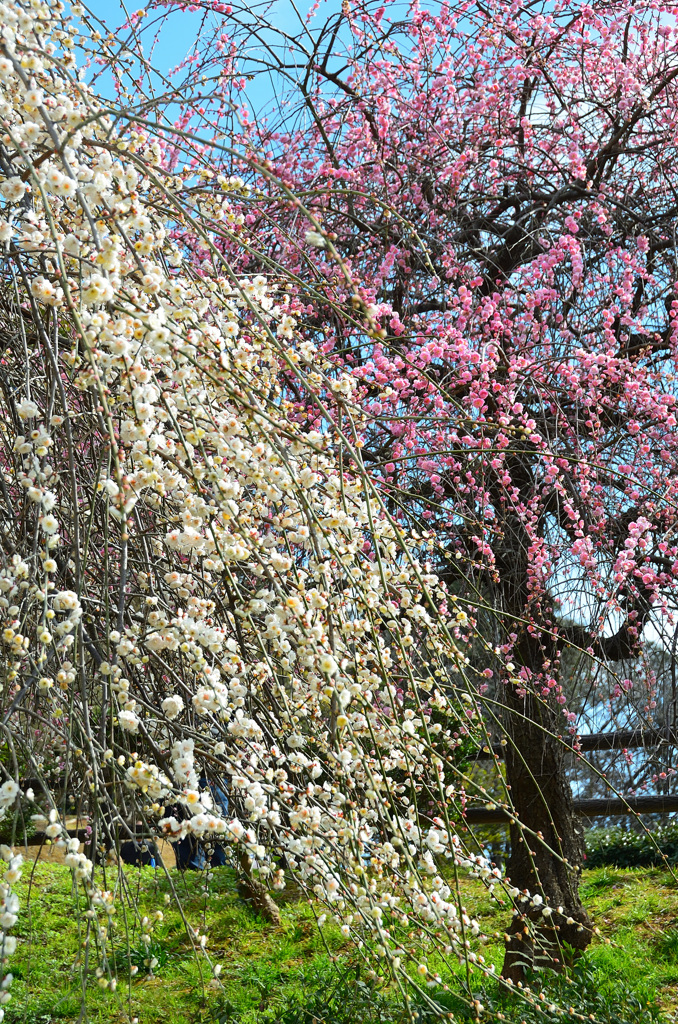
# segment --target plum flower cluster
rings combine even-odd
[[[12,889],[12,885],[21,878],[21,866],[24,860],[20,854],[15,854],[9,847],[1,846],[0,855],[6,866],[0,888],[0,951],[2,980],[0,982],[0,1022],[4,1017],[5,1012],[4,1007],[10,999],[10,989],[14,976],[6,970],[7,961],[15,951],[17,939],[8,933],[17,922],[19,909],[19,897]]]
[[[19,897],[12,887],[21,877],[22,856],[3,844],[0,848],[0,856],[4,864],[3,880],[0,884],[0,1022],[5,1016],[4,1006],[10,999],[10,989],[14,976],[6,970],[8,960],[15,952],[17,940],[15,936],[8,934],[17,922],[20,906]],[[19,785],[10,778],[0,786],[0,820],[4,819],[10,807],[15,804],[19,791]]]

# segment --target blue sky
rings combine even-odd
[[[154,54],[154,65],[163,72],[177,65],[186,54],[197,35],[204,13],[200,11],[192,12],[172,11],[165,16],[165,21]],[[144,6],[138,2],[122,4],[121,0],[85,0],[87,8],[97,17],[104,21],[109,29],[113,30],[126,20],[125,7],[130,14]],[[299,32],[299,21],[291,0],[271,0],[269,18],[278,28],[292,33]],[[315,20],[321,24],[326,16],[340,8],[340,0],[322,0]],[[295,5],[302,15],[311,7],[311,0],[301,0]],[[253,2],[252,6],[264,10],[264,4]]]
[[[142,35],[146,57],[150,57],[152,65],[158,72],[165,73],[176,67],[189,52],[206,18],[211,20],[215,27],[223,20],[221,15],[207,15],[202,11],[187,11],[171,10],[160,15],[157,11],[144,21],[145,29]],[[270,23],[291,35],[303,36],[299,15],[304,19],[314,0],[305,0],[250,0],[252,8],[262,15],[266,10]],[[104,22],[107,29],[113,32],[143,5],[137,0],[123,2],[119,0],[82,0],[91,14]],[[246,92],[241,98],[259,112],[267,108],[273,96],[274,89],[268,76],[263,75],[248,84]],[[330,15],[340,9],[341,0],[321,0],[311,26],[320,27]],[[111,75],[104,74],[98,79],[95,87],[99,94],[113,94]],[[165,91],[158,81],[159,92]]]
[[[175,11],[168,14],[154,54],[154,62],[159,70],[166,71],[180,62],[187,52],[198,31],[201,19],[201,12],[183,12]],[[119,0],[86,0],[87,6],[91,13],[105,22],[109,30],[114,30],[126,20],[125,9]],[[143,3],[124,4],[129,13],[141,8]]]

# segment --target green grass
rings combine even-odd
[[[678,882],[669,872],[656,868],[617,869],[608,867],[585,872],[582,889],[584,899],[604,937],[612,940],[610,945],[598,942],[593,945],[589,957],[596,969],[601,985],[613,985],[615,978],[624,978],[638,992],[649,998],[658,998],[663,1007],[673,1015],[678,1013]]]
[[[164,904],[171,887],[161,873],[147,868],[128,870],[127,878],[144,914],[162,910],[165,918],[154,930],[150,953],[159,961],[151,977],[143,961],[149,957],[136,928],[130,937],[128,955],[121,910],[116,914],[118,990],[115,994],[100,990],[93,980],[94,959],[90,968],[86,1000],[88,1022],[120,1024],[137,1015],[141,1024],[211,1024],[228,1012],[244,1024],[253,1024],[273,1001],[290,996],[304,985],[308,976],[327,967],[330,955],[340,954],[344,939],[338,929],[326,926],[320,936],[307,902],[296,898],[282,902],[282,929],[272,928],[237,897],[235,876],[229,869],[216,870],[208,905],[197,874],[170,872],[189,922],[207,933],[210,959],[222,965],[219,990],[210,987],[211,973],[204,959],[196,957],[177,908]],[[38,862],[31,878],[28,865],[18,889],[23,909],[13,932],[20,939],[10,967],[15,979],[5,1017],[6,1024],[48,1024],[52,1021],[76,1022],[81,1012],[83,963],[74,967],[79,944],[78,930],[86,928],[87,921],[76,922],[70,872],[62,866]],[[129,964],[139,967],[136,977],[130,977]],[[30,910],[25,909],[29,885],[31,889]]]
[[[129,952],[124,937],[124,907],[117,911],[115,963],[119,986],[115,994],[99,989],[94,978],[97,956],[76,964],[80,930],[87,928],[87,920],[77,916],[69,871],[62,866],[40,862],[27,865],[19,888],[22,910],[14,932],[20,941],[9,965],[15,978],[5,1024],[73,1024],[81,1019],[96,1024],[126,1024],[136,1016],[141,1024],[307,1024],[319,1019],[337,1024],[377,1024],[402,1020],[402,1014],[390,1000],[371,989],[356,966],[355,954],[336,927],[327,924],[320,935],[308,902],[293,892],[281,899],[282,928],[273,928],[254,913],[237,895],[235,875],[228,869],[216,870],[208,905],[198,875],[170,872],[190,923],[207,932],[210,957],[222,965],[221,987],[215,987],[204,959],[196,958],[178,909],[164,902],[171,887],[164,875],[149,868],[127,870],[126,879],[144,914],[162,910],[165,918],[154,930],[149,950],[141,943],[138,927],[131,932]],[[606,867],[585,872],[581,890],[601,933],[587,954],[585,966],[601,995],[603,1008],[614,1003],[622,980],[642,1006],[658,1001],[669,1020],[678,1018],[678,884],[668,872],[655,868],[619,869]],[[503,932],[509,915],[476,882],[463,885],[463,900],[470,913],[479,916],[486,932]],[[483,945],[482,954],[499,968],[503,954],[499,938]],[[646,1016],[604,1015],[596,1003],[596,1019],[617,1021],[653,1019],[648,1008]],[[149,954],[159,961],[151,977],[145,964]],[[516,1007],[505,1019],[518,1022],[524,1017]],[[449,1007],[469,1021],[459,1004]],[[83,1004],[83,978],[89,979]],[[130,963],[140,970],[131,978]],[[491,988],[482,998],[498,996]],[[30,910],[25,908],[30,887]]]

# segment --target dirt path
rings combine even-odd
[[[66,851],[58,848],[51,844],[45,843],[41,846],[13,846],[14,853],[21,853],[25,860],[37,860],[55,864],[63,864]],[[176,864],[172,844],[160,839],[156,844],[164,864],[169,868],[175,868]],[[79,852],[84,852],[84,844],[79,843]]]

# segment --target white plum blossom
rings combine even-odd
[[[164,713],[168,719],[173,720],[177,718],[181,713],[184,707],[184,702],[180,695],[174,694],[163,700],[161,705]]]
[[[94,274],[83,283],[82,294],[82,300],[87,306],[102,304],[111,301],[115,293],[113,286],[109,280],[99,274]]]
[[[121,728],[130,733],[134,733],[138,730],[140,722],[139,718],[133,711],[124,709],[118,713],[118,721]]]
[[[14,203],[21,201],[28,190],[28,185],[17,176],[13,176],[0,182],[0,194],[7,200]]]
[[[313,247],[322,248],[326,247],[326,239],[321,233],[315,230],[310,230],[305,233],[305,240],[306,244]]]
[[[40,410],[37,404],[33,400],[25,399],[16,406],[17,413],[22,420],[35,418],[40,415]]]
[[[41,517],[40,522],[41,531],[50,536],[55,535],[58,531],[59,527],[59,523],[55,516],[51,514],[46,515]]]

